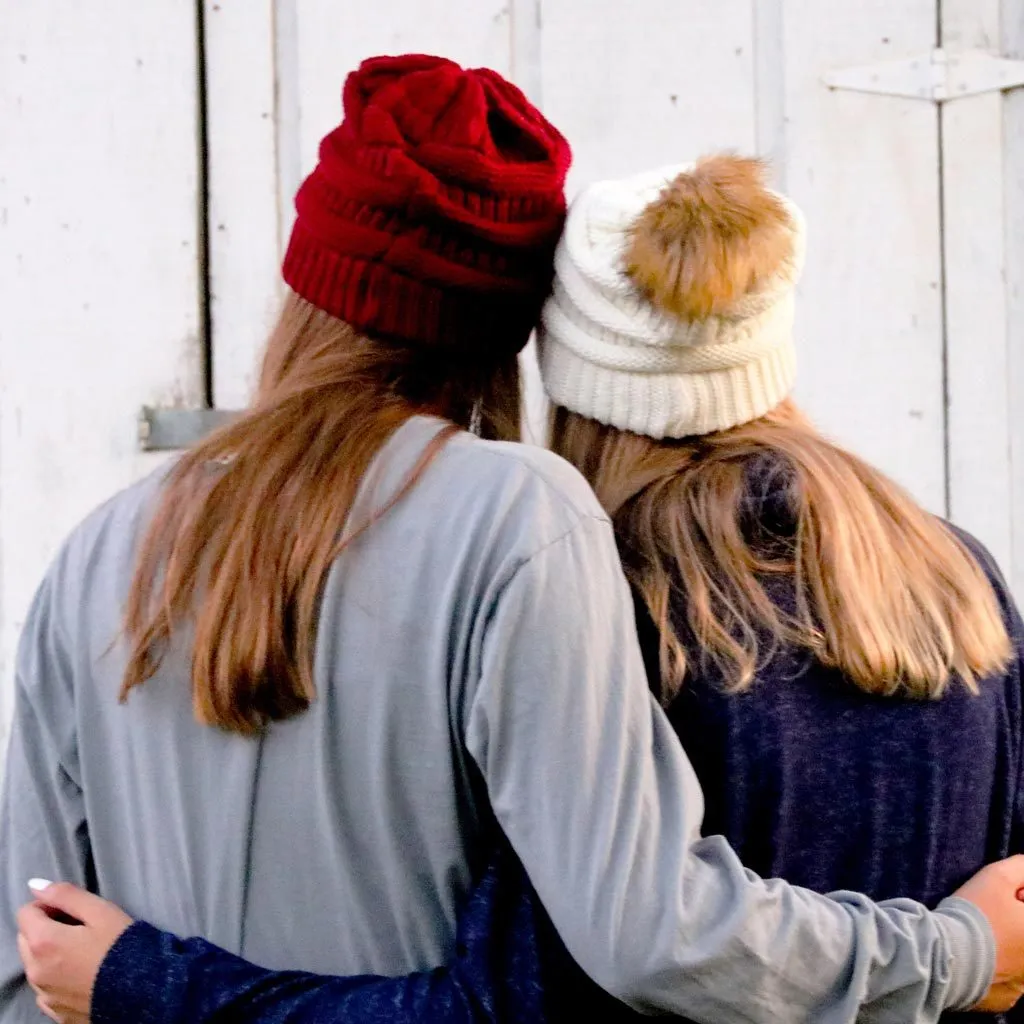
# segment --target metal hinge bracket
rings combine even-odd
[[[1024,86],[1024,61],[1004,59],[982,50],[947,51],[938,47],[927,54],[900,60],[884,61],[875,64],[835,71],[825,76],[824,81],[830,88],[920,99],[941,102]]]
[[[139,445],[143,451],[170,451],[188,448],[222,425],[237,417],[239,413],[234,411],[205,408],[196,409],[143,407],[140,413],[138,428]]]

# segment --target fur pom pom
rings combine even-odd
[[[665,312],[686,320],[700,320],[712,316],[729,316],[737,303],[782,269],[794,255],[793,225],[783,202],[765,186],[766,167],[760,160],[721,154],[700,160],[692,172],[682,174],[666,186],[657,200],[648,205],[633,226],[626,254],[626,271],[650,302]]]

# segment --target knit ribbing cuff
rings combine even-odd
[[[333,250],[299,222],[295,225],[281,270],[286,284],[309,303],[376,340],[395,340],[407,344],[479,355],[484,351],[499,359],[517,353],[525,346],[536,322],[547,288],[538,281],[530,287],[510,281],[501,286],[495,282],[485,289],[469,270],[461,284],[426,281],[424,275],[412,276],[383,261]],[[549,256],[538,246],[536,258],[543,263]]]
[[[780,404],[792,390],[796,371],[795,347],[790,341],[743,365],[691,374],[657,373],[614,369],[586,360],[549,333],[541,332],[538,338],[540,367],[545,389],[552,402],[607,425],[658,439],[708,434],[755,420]]]
[[[969,1010],[986,995],[994,977],[996,953],[994,936],[990,924],[982,911],[972,903],[954,895],[942,901],[936,909],[935,919],[945,939],[949,955],[949,968],[950,980],[945,1002],[946,1008],[955,1011]]]
[[[176,940],[145,922],[136,921],[120,936],[101,963],[92,994],[90,1021],[96,1024],[168,1024],[174,1020],[167,997],[174,977],[177,959],[169,955]]]

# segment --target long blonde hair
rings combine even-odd
[[[318,597],[326,574],[342,545],[342,532],[364,472],[392,432],[415,413],[434,413],[465,429],[475,418],[482,436],[518,440],[520,391],[516,357],[492,364],[463,354],[417,350],[372,341],[291,293],[268,345],[255,400],[248,413],[188,451],[172,469],[140,552],[126,610],[126,633],[130,648],[121,699],[154,674],[175,634],[186,623],[193,627],[191,678],[197,720],[246,735],[306,708],[314,697],[313,644]],[[414,485],[446,438],[439,435],[380,517]]]
[[[662,697],[668,702],[691,673],[713,669],[731,691],[750,688],[760,667],[782,644],[805,650],[870,694],[939,698],[955,678],[974,692],[980,679],[1005,670],[1012,650],[998,599],[986,574],[959,538],[882,473],[824,439],[788,400],[764,417],[743,426],[697,438],[659,441],[610,428],[560,407],[553,415],[552,448],[582,470],[613,519],[627,573],[659,630]],[[792,595],[787,603],[772,598],[779,583]]]

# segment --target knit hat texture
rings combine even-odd
[[[465,70],[449,60],[423,55],[367,59],[346,81],[343,92],[344,120],[321,142],[318,165],[301,186],[296,199],[297,217],[283,265],[285,283],[306,300],[372,337],[498,357],[515,353],[526,343],[551,284],[553,252],[565,218],[564,179],[572,156],[565,140],[517,88],[489,69]]]
[[[804,219],[796,205],[764,186],[764,168],[758,161],[722,156],[588,187],[573,203],[556,254],[554,292],[544,307],[538,339],[542,377],[551,401],[613,427],[658,438],[700,435],[743,424],[764,415],[790,394],[795,376],[794,293],[804,260]]]

